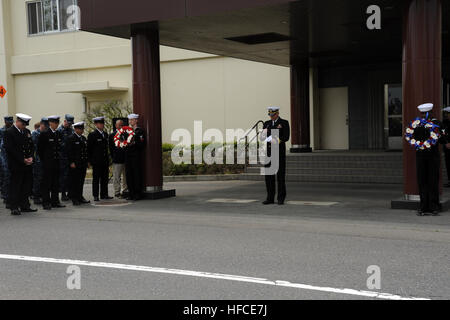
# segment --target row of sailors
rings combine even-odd
[[[83,188],[88,167],[92,166],[93,172],[93,184],[92,190],[95,201],[113,199],[108,194],[109,171],[110,161],[110,143],[111,137],[104,131],[105,121],[104,116],[93,119],[96,129],[89,134],[88,138],[84,137],[85,123],[81,122],[74,123],[74,117],[66,115],[63,126],[59,127],[60,121],[60,116],[52,116],[41,119],[39,126],[32,134],[28,128],[31,117],[24,114],[17,114],[15,123],[11,117],[5,118],[5,126],[0,132],[2,176],[2,193],[6,204],[13,215],[19,215],[23,212],[37,212],[31,208],[29,198],[33,197],[36,204],[42,204],[45,210],[65,207],[60,200],[59,195],[61,191],[63,201],[71,200],[75,206],[90,203],[83,196]],[[141,157],[145,138],[142,130],[137,126],[139,115],[131,114],[128,118],[136,134],[126,151],[127,155],[126,174],[129,178],[128,187],[128,199],[137,200],[141,197],[142,185]]]

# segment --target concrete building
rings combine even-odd
[[[80,120],[87,109],[110,100],[119,100],[132,103],[132,53],[130,40],[68,29],[67,24],[68,17],[66,13],[69,6],[78,2],[71,0],[33,1],[21,0],[0,0],[0,84],[6,88],[7,94],[0,102],[0,116],[21,112],[32,115],[34,123],[45,115],[70,113]],[[283,116],[290,120],[289,68],[186,50],[161,46],[161,57],[163,141],[169,143],[174,129],[185,128],[193,132],[194,120],[202,120],[204,129],[217,128],[221,130],[239,128],[248,129],[259,120],[266,118],[265,106],[278,105],[283,108]],[[51,22],[52,12],[56,18]]]

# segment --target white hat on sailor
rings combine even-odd
[[[60,120],[60,116],[54,115],[50,116],[47,117],[49,122],[59,122]]]
[[[23,122],[28,125],[30,121],[33,118],[30,116],[25,114],[19,113],[17,114],[16,115],[17,119],[21,120]]]
[[[135,119],[139,119],[140,116],[137,114],[132,114],[128,115],[128,117],[129,120]]]
[[[432,103],[424,103],[426,104],[419,105],[418,108],[420,111],[421,112],[428,112],[432,110],[434,106]]]
[[[74,124],[73,127],[76,128],[84,128],[85,124],[85,122],[78,122]]]
[[[105,121],[105,117],[101,116],[103,117],[97,117],[93,119],[93,121],[94,123],[103,122]]]

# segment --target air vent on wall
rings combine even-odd
[[[228,40],[233,41],[250,45],[262,44],[278,42],[287,41],[289,41],[293,39],[289,37],[281,34],[275,33],[261,33],[263,34],[259,34],[242,36],[226,38],[224,39]]]

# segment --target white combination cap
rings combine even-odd
[[[419,112],[428,112],[432,110],[434,106],[432,103],[425,103],[427,104],[423,104],[419,106],[418,105],[418,109],[421,111]]]
[[[132,114],[128,115],[128,118],[129,120],[134,119],[139,119],[140,116],[137,114]]]
[[[73,125],[75,128],[80,127],[84,127],[85,126],[85,122],[78,122]]]
[[[270,107],[268,107],[268,111],[271,112],[278,112],[280,109],[280,107],[272,106]]]
[[[443,111],[448,112],[450,112],[450,106],[445,108],[444,107]]]
[[[105,118],[106,117],[97,117],[92,120],[95,122],[104,122]]]
[[[49,122],[56,121],[60,121],[60,116],[54,115],[50,116],[47,117],[47,118]]]
[[[31,116],[25,114],[19,113],[17,114],[16,115],[17,119],[18,119],[26,123],[27,125],[29,122],[32,118]]]

